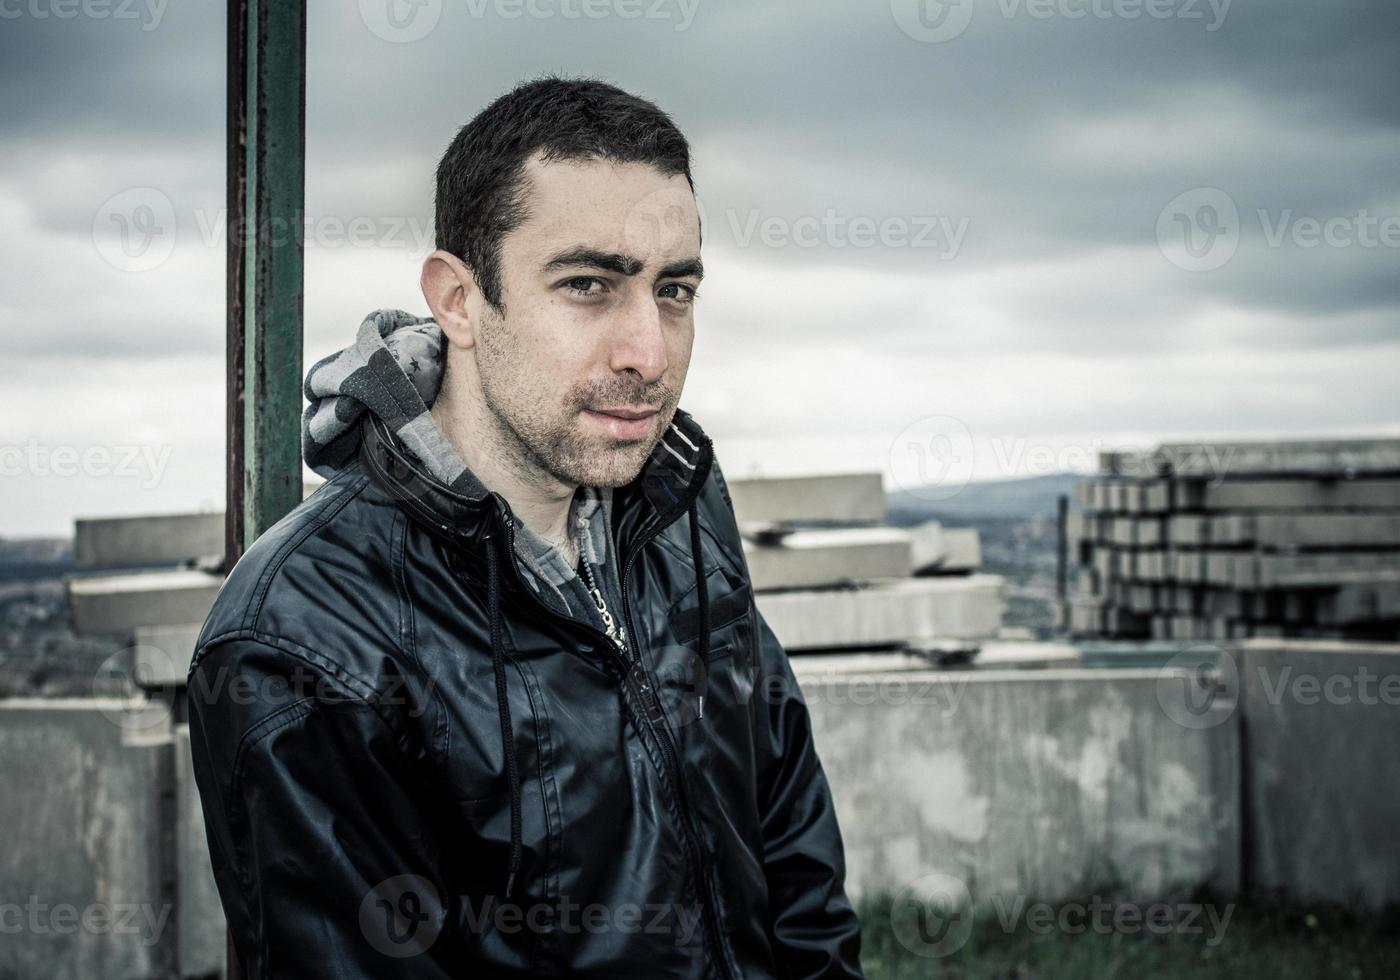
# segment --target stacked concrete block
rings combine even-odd
[[[975,574],[980,563],[979,540],[975,529],[945,528],[934,520],[908,529],[889,528],[881,477],[875,473],[728,480],[744,542],[744,551],[759,608],[788,651],[890,649],[944,640],[974,641],[997,635],[1004,611],[1001,577]]]
[[[1336,440],[1303,442],[1164,444],[1149,452],[1103,453],[1099,475],[1080,483],[1075,557],[1081,565],[1069,611],[1071,632],[1084,636],[1196,640],[1284,637],[1400,639],[1400,440]]]

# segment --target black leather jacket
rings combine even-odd
[[[243,968],[249,977],[311,977],[861,977],[859,923],[844,890],[844,853],[832,800],[788,658],[755,605],[730,497],[707,435],[679,409],[670,428],[635,481],[614,491],[613,523],[632,661],[595,626],[547,608],[518,576],[510,542],[517,520],[498,492],[462,497],[426,474],[376,416],[364,417],[360,456],[256,541],[228,576],[201,633],[189,675],[191,749],[217,884]]]

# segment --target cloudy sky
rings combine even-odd
[[[915,483],[938,453],[944,484],[1092,467],[1096,449],[1173,439],[1400,433],[1400,6],[1393,0],[792,0],[316,0],[309,21],[305,363],[350,342],[361,317],[380,306],[424,312],[416,270],[431,247],[432,167],[456,129],[499,93],[540,72],[595,75],[655,100],[689,136],[705,223],[706,281],[684,405],[711,432],[729,475],[880,469],[892,488]],[[6,376],[0,391],[0,536],[69,533],[74,517],[223,507],[223,4],[150,0],[0,0],[0,333]]]

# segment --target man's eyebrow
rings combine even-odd
[[[604,251],[584,246],[568,248],[556,254],[546,261],[542,267],[544,272],[573,267],[586,267],[603,269],[627,276],[634,276],[644,268],[645,263],[635,257],[620,253]],[[676,262],[661,269],[656,278],[669,278],[692,277],[699,279],[703,277],[703,266],[698,256]]]

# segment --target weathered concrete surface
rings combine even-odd
[[[1400,899],[1400,766],[1395,762],[1400,745],[1400,645],[1260,639],[1243,642],[1235,648],[1246,734],[1245,801],[1252,831],[1244,841],[1249,884],[1262,889],[1280,889],[1303,899],[1329,900],[1377,908]]]
[[[197,622],[181,625],[140,626],[135,629],[131,653],[130,675],[137,686],[146,689],[181,687],[185,686],[190,664],[202,623]]]
[[[820,586],[844,581],[861,582],[882,578],[909,576],[912,570],[910,534],[902,529],[882,527],[846,528],[795,531],[785,536],[781,544],[767,545],[744,540],[743,547],[752,585],[755,590]]]
[[[812,521],[883,522],[888,514],[881,475],[875,472],[788,477],[726,478],[738,520],[754,522],[779,521]]]
[[[760,611],[786,649],[842,648],[855,649],[892,645],[912,640],[990,638],[999,630],[1004,610],[1004,580],[999,576],[978,574],[969,576],[893,579],[856,589],[834,589],[765,593],[755,596]]]
[[[223,971],[225,954],[225,920],[210,862],[204,819],[192,766],[188,725],[178,725],[174,731],[175,775],[176,779],[175,852],[177,861],[178,953],[181,975],[187,977],[216,975]]]
[[[85,700],[11,700],[0,702],[0,757],[5,768],[4,791],[0,793],[0,823],[6,838],[0,853],[4,932],[0,932],[0,977],[41,977],[52,980],[167,976],[174,965],[174,898],[165,882],[162,809],[169,785],[172,749],[168,730],[158,724],[142,725],[123,711],[123,701]]]
[[[105,518],[80,518],[75,521],[74,553],[77,564],[90,567],[112,567],[167,563],[174,564],[197,558],[223,555],[224,549],[224,513],[214,512]]]
[[[107,576],[70,577],[67,581],[71,620],[75,632],[88,635],[129,634],[140,626],[201,622],[206,618],[224,578],[214,573],[191,570],[147,572]]]
[[[902,672],[894,674],[806,674],[800,680],[813,720],[816,744],[833,789],[848,860],[848,887],[855,896],[878,890],[895,892],[925,875],[939,873],[960,879],[978,904],[999,896],[1048,900],[1081,896],[1113,882],[1144,898],[1158,898],[1175,886],[1209,884],[1232,892],[1239,884],[1239,743],[1233,703],[1222,698],[1186,726],[1170,718],[1161,701],[1161,671],[1048,670],[1033,672]]]

